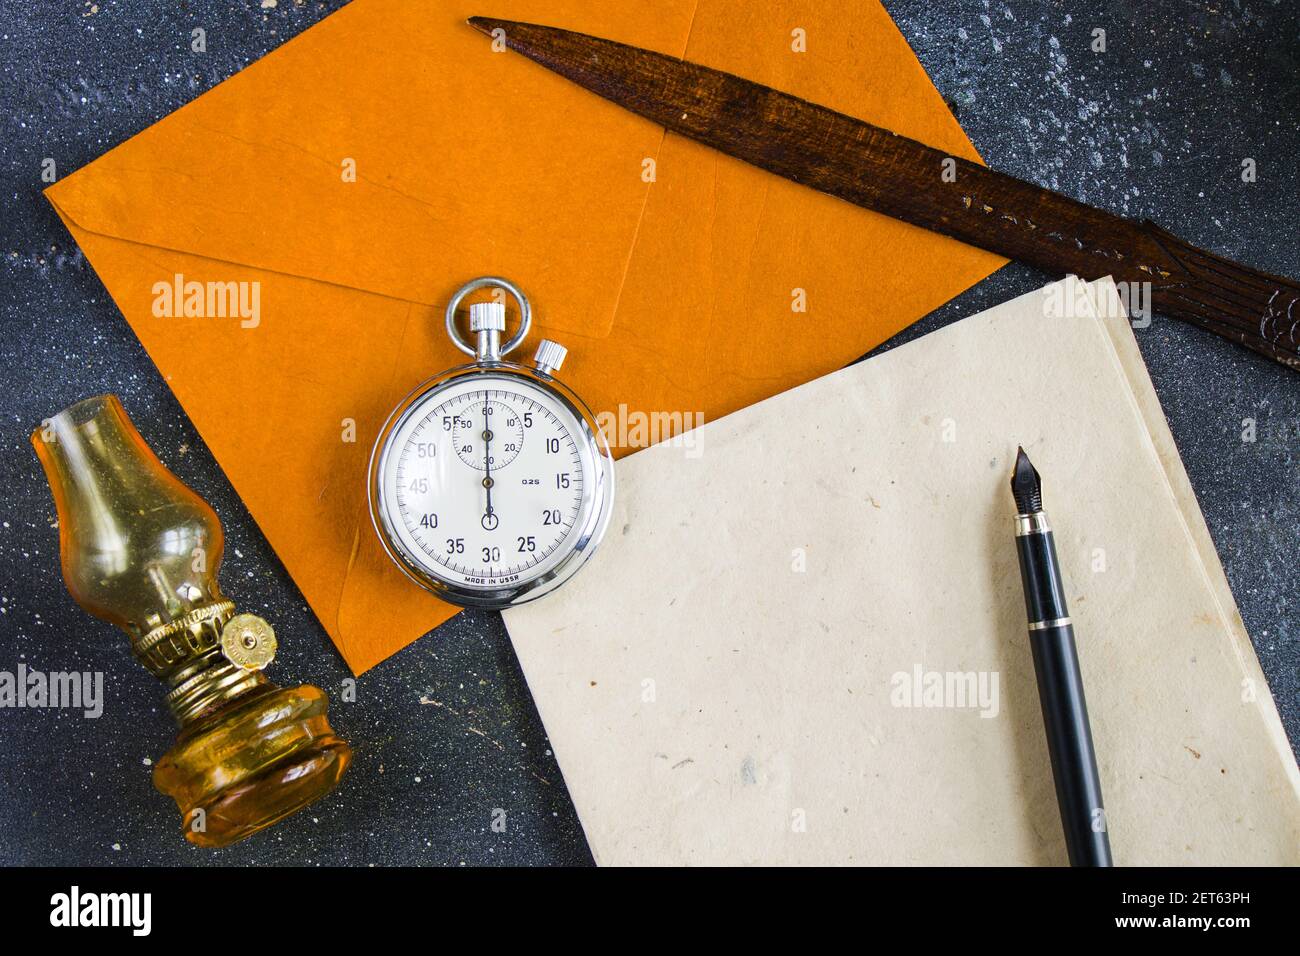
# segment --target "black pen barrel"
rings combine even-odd
[[[1069,860],[1072,866],[1112,866],[1099,778],[1072,626],[1063,625],[1030,632],[1030,640],[1050,757]]]
[[[1099,778],[1073,630],[1064,595],[1051,531],[1038,529],[1016,536],[1029,623],[1029,636],[1052,769],[1069,859],[1072,866],[1112,866]]]

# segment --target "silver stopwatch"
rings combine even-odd
[[[374,527],[388,555],[412,580],[454,605],[502,609],[537,598],[567,581],[593,553],[608,523],[614,491],[613,460],[598,424],[584,401],[554,377],[566,355],[564,346],[542,339],[531,367],[504,360],[524,340],[531,325],[531,307],[521,290],[504,279],[486,276],[463,285],[446,307],[446,329],[453,343],[474,361],[448,370],[419,386],[392,412],[377,438],[369,469],[369,501]],[[485,287],[503,290],[519,303],[519,329],[502,344],[506,321],[504,300],[471,304],[470,325],[478,340],[473,347],[462,338],[456,324],[456,311],[467,295]]]

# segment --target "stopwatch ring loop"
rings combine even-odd
[[[470,281],[460,288],[447,305],[446,312],[446,327],[449,337],[459,350],[473,357],[477,357],[477,350],[462,338],[456,324],[456,312],[464,298],[473,292],[483,288],[492,287],[501,288],[516,300],[520,309],[520,321],[518,330],[500,347],[500,354],[505,355],[517,347],[525,338],[531,326],[531,307],[527,298],[521,290],[511,282],[501,277],[485,276]]]

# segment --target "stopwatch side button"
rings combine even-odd
[[[539,344],[535,354],[534,361],[535,366],[540,373],[548,375],[560,369],[567,355],[567,349],[557,342],[544,338]]]

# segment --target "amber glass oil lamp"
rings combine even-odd
[[[226,846],[269,826],[332,790],[348,766],[351,751],[327,723],[327,696],[315,686],[281,688],[263,676],[277,645],[272,627],[260,617],[237,613],[216,580],[224,546],[221,524],[212,508],[164,467],[141,437],[116,396],[104,395],[79,402],[42,423],[31,438],[52,489],[59,519],[61,564],[66,585],[81,607],[127,632],[135,657],[166,685],[166,701],[181,730],[175,745],[154,767],[154,786],[178,803],[187,840],[204,847]]]

